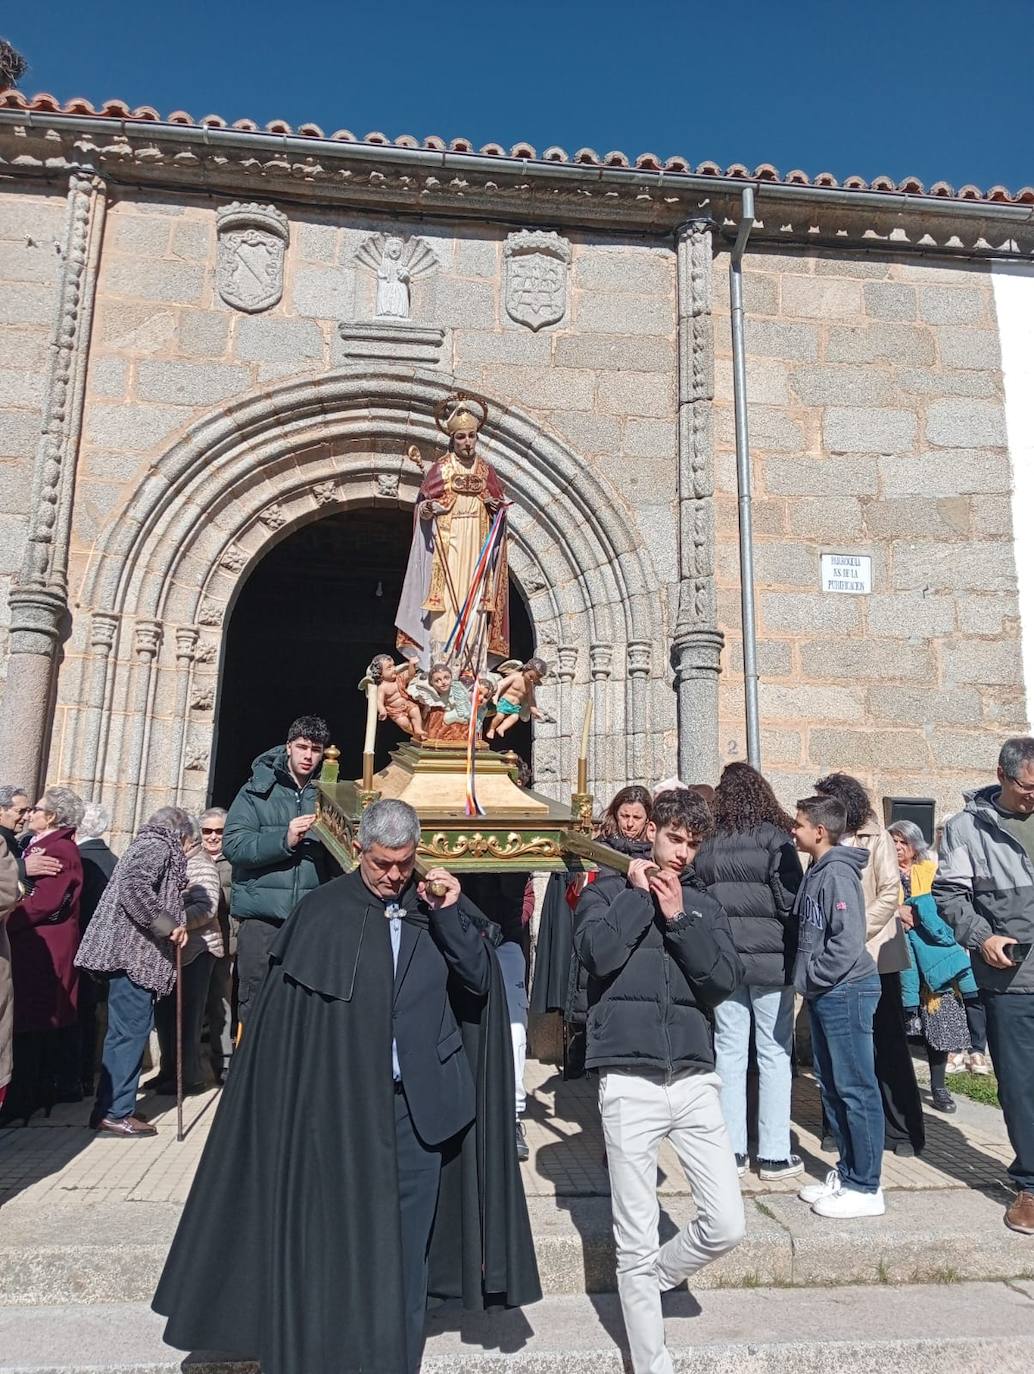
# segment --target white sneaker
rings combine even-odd
[[[946,1068],[948,1072],[952,1073],[965,1072],[967,1069],[968,1054],[964,1052],[953,1052],[948,1055]]]
[[[807,1185],[798,1191],[798,1198],[811,1205],[823,1198],[839,1194],[842,1187],[841,1179],[837,1169],[831,1169],[822,1183],[815,1183]]]
[[[987,1055],[979,1052],[973,1052],[968,1057],[966,1066],[971,1073],[981,1076],[990,1076],[992,1072],[992,1067]]]
[[[815,1214],[823,1217],[837,1219],[877,1217],[884,1214],[886,1209],[882,1189],[872,1194],[864,1193],[842,1186],[835,1194],[830,1194],[820,1198],[814,1202],[812,1209]]]

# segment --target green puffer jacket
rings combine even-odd
[[[339,872],[320,842],[308,835],[292,850],[287,843],[288,824],[297,816],[314,813],[316,805],[316,787],[312,779],[301,790],[288,770],[286,749],[283,745],[261,754],[253,763],[251,778],[238,793],[227,815],[222,851],[233,867],[231,909],[236,920],[256,917],[283,922],[305,895]]]

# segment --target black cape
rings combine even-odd
[[[378,1068],[390,1058],[392,971],[390,947],[363,938],[363,926],[322,889],[307,897],[272,947],[271,964],[227,1083],[152,1306],[168,1319],[164,1339],[177,1349],[219,1351],[259,1360],[265,1374],[405,1374],[403,1299],[392,1086]],[[512,1052],[505,991],[495,958],[488,998],[475,997],[453,981],[449,989],[476,1086],[476,1118],[445,1157],[429,1257],[429,1299],[460,1299],[467,1310],[530,1304],[542,1297],[515,1145]],[[490,923],[469,907],[490,938]]]

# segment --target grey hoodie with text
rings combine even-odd
[[[795,900],[794,911],[799,923],[798,950],[794,968],[794,987],[803,996],[818,996],[841,984],[877,974],[876,965],[866,948],[866,913],[860,875],[870,858],[865,849],[838,845],[830,849],[809,867]]]

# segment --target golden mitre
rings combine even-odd
[[[435,418],[439,429],[450,437],[462,432],[478,432],[487,419],[487,407],[481,399],[461,393],[447,396],[435,409]]]

